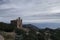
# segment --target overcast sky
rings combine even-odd
[[[22,17],[20,18],[23,19],[23,23],[38,23],[47,22],[60,23],[60,0],[0,0],[0,21],[7,22],[7,24],[10,20],[15,19],[18,17]]]

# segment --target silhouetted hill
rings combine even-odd
[[[0,30],[3,31],[9,32],[14,30],[15,28],[12,24],[8,24],[3,22],[0,22]]]

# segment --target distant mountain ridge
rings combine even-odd
[[[60,28],[60,23],[33,23],[33,25],[37,26],[39,28],[47,28],[45,27],[55,29],[57,28]]]
[[[36,26],[31,24],[24,24],[23,27],[25,28],[27,28],[37,31],[40,29]]]

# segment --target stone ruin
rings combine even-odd
[[[23,28],[22,27],[22,20],[19,16],[18,19],[15,20],[11,20],[11,24],[12,24],[18,28],[19,29]]]

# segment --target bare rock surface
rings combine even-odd
[[[0,36],[0,40],[4,40],[4,38],[1,34]]]

